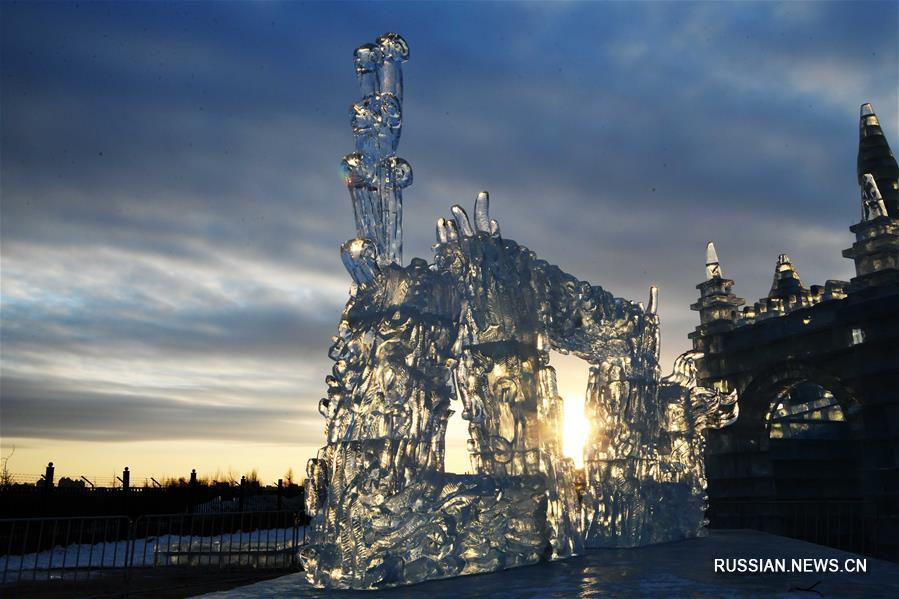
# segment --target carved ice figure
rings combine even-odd
[[[736,399],[696,388],[692,354],[680,357],[675,374],[659,382],[657,290],[651,287],[649,309],[571,276],[501,234],[497,221],[490,218],[488,193],[476,196],[472,221],[460,205],[451,206],[451,218],[438,218],[433,262],[416,259],[402,265],[402,189],[412,183],[411,167],[396,155],[402,124],[402,64],[409,56],[407,43],[397,34],[386,34],[353,53],[362,97],[350,110],[357,151],[342,160],[355,218],[357,236],[341,246],[341,257],[354,282],[329,354],[335,363],[318,410],[326,420],[327,443],[307,465],[307,510],[312,518],[310,542],[301,555],[310,582],[329,588],[380,588],[437,578],[490,571],[575,555],[587,545],[635,545],[697,534],[703,525],[704,489],[701,430],[725,423]],[[562,456],[562,403],[548,356],[551,349],[576,355],[592,364],[585,411],[592,428],[585,452],[586,488],[581,502],[573,460]],[[473,475],[444,474],[444,439],[451,403],[458,399],[469,427]]]
[[[887,210],[880,192],[873,175],[867,173],[863,175],[864,182],[862,186],[862,204],[864,213],[863,218],[864,221],[872,220],[882,216],[887,216]]]

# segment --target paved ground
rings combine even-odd
[[[99,599],[126,598],[179,599],[220,590],[241,587],[256,582],[285,575],[289,570],[236,570],[196,567],[162,567],[135,569],[126,581],[122,570],[92,572],[87,580],[84,572],[77,582],[56,580],[0,586],[0,598],[55,599]]]
[[[899,565],[868,558],[866,573],[800,573],[730,574],[714,572],[714,559],[719,558],[785,558],[788,569],[793,558],[835,558],[842,568],[846,559],[857,557],[848,553],[796,540],[753,531],[712,531],[709,537],[629,550],[595,550],[584,556],[560,562],[547,563],[491,574],[447,579],[382,592],[328,592],[308,587],[302,572],[203,596],[207,599],[239,599],[285,597],[315,598],[330,597],[341,599],[382,596],[393,598],[482,597],[700,597],[733,598],[756,597],[803,598],[830,597],[899,598]]]

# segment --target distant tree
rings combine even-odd
[[[75,480],[68,477],[61,477],[56,485],[60,488],[85,488],[85,482],[82,480]]]
[[[225,480],[230,484],[233,485],[237,484],[240,479],[239,473],[233,467],[229,467]]]
[[[229,473],[226,473],[221,470],[221,468],[218,468],[212,477],[211,485],[216,486],[220,486],[225,485],[225,486],[233,484],[232,480],[233,476]]]
[[[176,479],[175,477],[170,477],[162,480],[162,485],[168,488],[179,487],[188,485],[188,480],[183,476]]]
[[[260,480],[258,474],[258,469],[254,467],[254,468],[245,475],[246,483],[252,486],[256,486],[257,487],[261,485]]]
[[[288,487],[293,485],[294,475],[293,468],[290,466],[283,476],[285,482]]]
[[[13,455],[15,453],[16,447],[12,446],[9,454],[1,458],[2,464],[0,467],[0,487],[4,487],[11,486],[14,482],[13,477],[8,468],[8,464],[9,460]]]

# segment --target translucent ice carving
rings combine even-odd
[[[692,353],[680,357],[674,375],[660,380],[658,362],[659,341],[656,288],[651,289],[648,309],[573,277],[501,234],[486,191],[477,195],[471,219],[462,205],[451,206],[450,216],[437,219],[433,261],[415,259],[402,266],[402,189],[412,182],[411,167],[395,155],[402,125],[402,62],[408,58],[408,47],[400,35],[386,34],[353,53],[363,99],[350,108],[357,151],[344,158],[343,167],[353,206],[357,237],[342,245],[340,255],[354,283],[329,353],[335,365],[327,379],[327,396],[319,402],[328,442],[307,465],[307,509],[312,518],[311,542],[301,553],[310,582],[329,588],[381,588],[452,576],[485,572],[576,555],[587,545],[629,546],[696,535],[703,526],[704,488],[702,429],[726,424],[735,412],[735,398],[696,388]],[[577,486],[574,462],[562,455],[563,406],[548,355],[552,349],[578,356],[592,364],[585,413],[592,426],[585,452],[586,488]],[[468,423],[473,475],[444,473],[444,435],[453,404]]]

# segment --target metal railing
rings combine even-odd
[[[0,520],[0,545],[5,551],[0,558],[2,565],[1,583],[60,579],[77,580],[79,576],[86,577],[102,569],[127,568],[128,561],[129,519],[124,516],[104,516],[100,517],[75,517],[8,519]]]
[[[296,549],[305,543],[305,527],[300,527],[298,513],[283,512],[252,512],[139,516],[132,524],[130,567],[156,567],[170,565],[209,566],[248,566],[256,568],[285,568],[296,564]]]
[[[288,568],[297,566],[298,550],[306,541],[302,514],[290,511],[147,515],[131,520],[123,516],[0,519],[0,585],[56,580],[74,581],[95,577],[105,570],[121,570],[126,579],[132,569],[176,566],[226,568]]]
[[[708,514],[712,528],[731,528],[759,530],[866,555],[874,555],[878,549],[875,505],[862,500],[745,500],[731,501],[719,500],[712,502]]]

